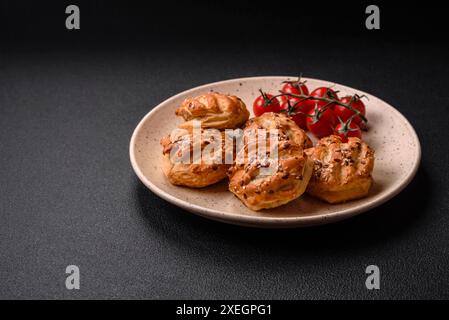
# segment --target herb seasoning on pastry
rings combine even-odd
[[[250,120],[244,130],[245,138],[245,144],[240,150],[236,158],[236,163],[229,169],[228,174],[230,180],[229,189],[234,194],[250,209],[257,210],[273,208],[287,203],[301,196],[305,191],[313,170],[313,165],[305,153],[303,146],[311,143],[306,134],[291,120],[282,114],[266,113],[259,117]],[[268,150],[265,155],[252,155],[249,151],[251,144],[257,143],[245,134],[252,129],[278,129],[278,138],[274,141],[267,141],[266,150]],[[271,157],[273,150],[277,150],[277,157]]]
[[[261,116],[253,118],[247,121],[245,126],[244,131],[257,130],[257,129],[274,130],[278,130],[279,140],[285,140],[295,144],[305,149],[313,146],[312,142],[305,132],[305,131],[298,127],[296,123],[284,113],[277,113],[269,112],[261,115]]]
[[[225,159],[233,156],[232,142],[227,144],[223,132],[218,132],[218,137],[209,131],[201,131],[200,137],[195,137],[186,130],[178,129],[178,131],[161,139],[161,144],[163,147],[163,171],[171,184],[199,188],[207,186],[218,182],[225,178],[230,164],[226,164]]]
[[[239,97],[212,92],[192,98],[185,99],[176,111],[176,115],[183,117],[186,122],[179,125],[179,128],[190,129],[193,127],[193,121],[201,121],[201,128],[232,129],[240,128],[249,118],[249,113],[243,101]]]
[[[314,148],[309,148],[306,152],[313,162],[314,165],[312,177],[307,188],[307,193],[330,203],[338,203],[359,198],[366,197],[372,184],[372,173],[374,165],[374,151],[364,142],[358,138],[354,137],[348,138],[348,143],[342,143],[340,137],[334,135],[321,139]]]

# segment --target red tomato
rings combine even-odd
[[[325,98],[331,99],[338,100],[338,96],[336,92],[330,88],[324,87],[319,87],[312,91],[310,95],[314,97]],[[321,108],[327,105],[329,108],[333,108],[335,104],[328,104],[328,102],[319,100],[310,99],[309,101],[308,99],[308,103],[312,109],[315,105],[315,104],[320,108]]]
[[[309,91],[306,85],[298,79],[297,81],[286,81],[281,90],[282,93],[298,94],[297,95],[301,94],[305,95],[309,95]],[[287,99],[291,97],[285,96],[281,96],[281,100],[286,101]]]
[[[355,123],[354,124],[353,119],[349,119],[348,121],[344,122],[340,119],[340,122],[335,128],[334,134],[341,137],[342,142],[347,142],[349,137],[356,137],[361,139],[362,137],[361,130],[359,126]]]
[[[308,116],[306,121],[308,129],[313,133],[316,137],[321,138],[332,134],[334,130],[337,120],[333,111],[329,108],[323,108],[321,109],[317,106],[309,111]]]
[[[362,115],[366,115],[366,109],[364,104],[358,95],[353,96],[346,96],[340,99],[339,101],[344,104],[349,105],[356,110],[358,110]],[[335,105],[333,109],[334,112],[344,123],[356,113],[351,110],[341,105]],[[358,125],[359,125],[364,121],[358,116],[354,116],[353,120],[351,121]]]
[[[265,93],[261,91],[261,95],[256,98],[253,104],[253,109],[255,116],[259,116],[266,112],[279,112],[280,108],[280,106],[279,102],[277,98],[273,98],[273,95]]]
[[[307,114],[309,110],[309,106],[300,98],[292,97],[288,100],[284,100],[281,104],[280,107],[281,112],[286,112],[287,115],[290,116],[293,121],[301,128],[305,130],[307,129],[306,122]]]

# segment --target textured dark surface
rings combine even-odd
[[[288,45],[267,45],[257,36],[250,16],[238,11],[233,19],[247,22],[248,33],[227,35],[222,29],[218,38],[202,39],[198,24],[173,39],[173,29],[162,31],[160,39],[146,39],[144,31],[132,39],[127,39],[127,32],[117,27],[119,42],[97,38],[100,28],[87,38],[89,21],[82,25],[82,33],[65,35],[63,30],[52,36],[59,41],[32,39],[36,32],[32,26],[20,29],[15,36],[9,20],[3,20],[3,31],[11,43],[0,46],[0,298],[278,298],[283,299],[318,298],[449,298],[449,211],[449,143],[447,139],[448,105],[447,82],[449,49],[440,43],[406,34],[399,38],[401,29],[395,28],[395,33],[372,34],[363,29],[363,16],[341,27],[342,34],[322,42],[323,31],[305,33],[308,42],[293,41]],[[369,92],[389,102],[407,117],[415,128],[422,144],[422,164],[414,181],[399,195],[381,207],[344,222],[315,228],[288,230],[257,230],[221,224],[196,217],[160,199],[145,188],[134,175],[128,159],[128,145],[134,126],[154,105],[178,92],[205,83],[231,78],[262,75],[298,75],[301,71],[306,76],[338,82]],[[381,290],[375,292],[365,289],[365,267],[371,264],[379,265],[381,272]],[[65,266],[77,264],[81,271],[81,291],[65,290]],[[283,27],[279,21],[262,29],[276,31]],[[102,11],[98,11],[120,15],[120,10]],[[351,33],[352,23],[362,29]],[[11,3],[3,3],[2,10],[12,7]],[[141,28],[138,19],[134,28]]]

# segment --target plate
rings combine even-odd
[[[326,81],[308,78],[304,78],[309,88],[324,86],[331,86],[340,91],[339,95],[352,94],[366,95],[370,99],[365,101],[370,130],[363,134],[363,138],[375,151],[375,165],[373,173],[374,183],[367,197],[341,204],[331,205],[306,195],[277,208],[256,212],[247,208],[228,190],[226,181],[201,189],[193,189],[171,185],[161,171],[162,149],[159,143],[161,137],[171,132],[182,120],[174,115],[175,110],[185,98],[199,95],[210,91],[214,91],[239,96],[245,103],[252,114],[252,103],[259,93],[259,87],[268,92],[278,92],[281,81],[297,79],[294,77],[266,76],[236,79],[207,84],[180,93],[166,100],[155,107],[139,122],[132,136],[129,151],[132,166],[139,179],[153,192],[167,201],[188,211],[210,219],[233,224],[258,227],[294,227],[318,225],[338,221],[361,213],[378,206],[398,194],[413,178],[420,164],[421,150],[419,140],[413,128],[404,116],[392,106],[376,97],[356,89]]]

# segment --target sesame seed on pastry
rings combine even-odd
[[[354,137],[348,138],[348,143],[343,143],[339,137],[333,135],[321,139],[315,147],[306,150],[306,152],[314,164],[312,177],[307,188],[307,193],[330,203],[338,203],[360,198],[364,197],[367,195],[372,184],[372,173],[374,165],[374,151],[364,142],[358,138]]]
[[[176,111],[176,115],[183,117],[186,122],[179,125],[179,128],[187,129],[191,129],[193,125],[193,121],[201,121],[201,128],[234,129],[241,127],[249,118],[249,113],[243,101],[239,97],[212,92],[192,98],[188,98],[184,100]]]
[[[312,144],[305,133],[284,115],[278,115],[267,113],[259,117],[250,120],[244,130],[244,134],[253,129],[278,129],[278,139],[274,142],[266,141],[266,153],[257,155],[249,153],[252,145],[259,144],[252,135],[245,135],[245,143],[237,155],[235,164],[229,169],[228,174],[230,180],[229,189],[234,194],[250,209],[257,210],[273,208],[287,203],[301,196],[305,191],[312,173],[312,163],[305,154],[303,146]],[[271,153],[277,148],[277,157]]]
[[[230,164],[226,164],[225,160],[229,155],[233,157],[232,144],[225,143],[223,132],[218,132],[219,136],[215,136],[208,131],[201,131],[200,137],[194,137],[192,132],[188,132],[181,129],[180,132],[162,138],[160,143],[163,147],[163,162],[162,169],[171,184],[199,188],[207,186],[218,182],[225,178]],[[215,144],[210,153],[206,153],[207,148],[213,144]],[[199,154],[193,150],[197,148],[202,151]]]
[[[282,113],[278,113],[268,112],[270,113],[265,113],[258,117],[252,118],[248,120],[244,128],[245,131],[260,129],[271,130],[277,129],[279,134],[279,140],[286,140],[292,143],[296,144],[305,149],[313,146],[312,142],[305,132],[297,126],[295,122],[289,118],[286,114]]]

